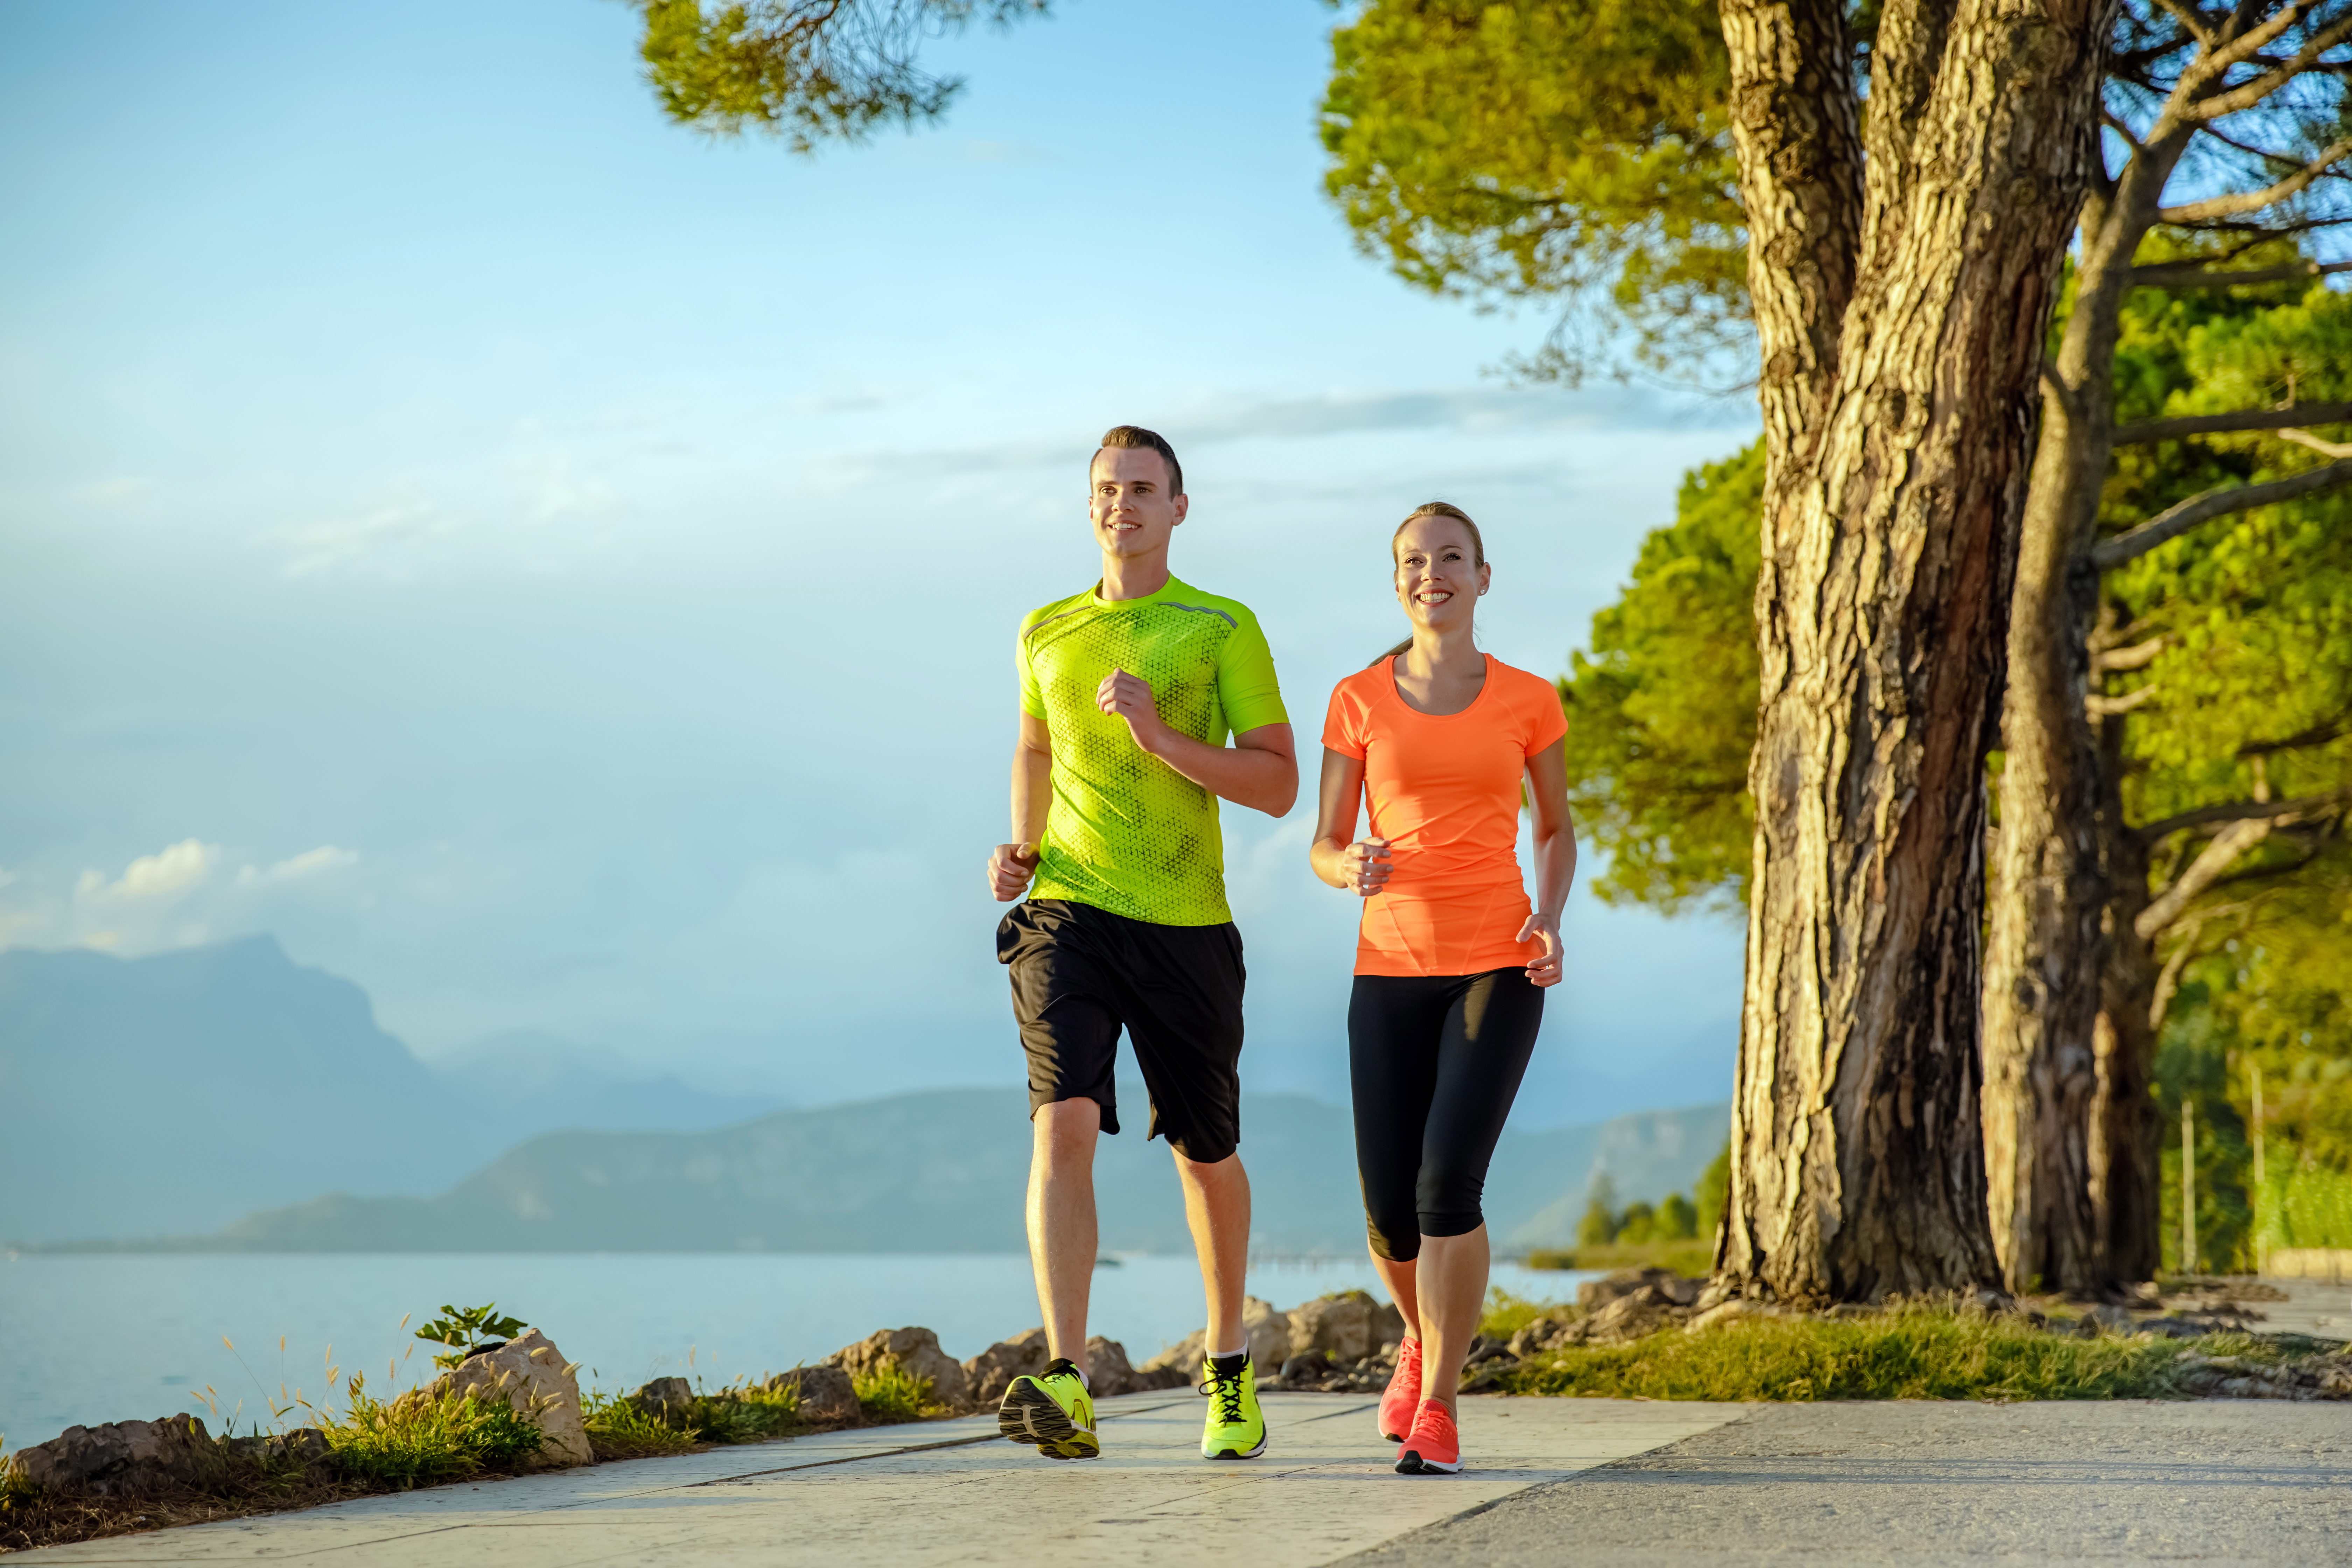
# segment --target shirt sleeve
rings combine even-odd
[[[1218,682],[1220,701],[1232,733],[1238,735],[1263,726],[1287,721],[1270,649],[1254,616],[1244,611],[1237,617],[1235,634],[1227,640],[1219,663]]]
[[[1040,685],[1031,658],[1028,636],[1034,616],[1024,620],[1016,637],[1016,658],[1021,705],[1024,713],[1044,721],[1047,716]]]
[[[1360,705],[1350,700],[1347,684],[1343,681],[1333,689],[1320,743],[1326,748],[1360,762],[1366,758],[1368,751],[1367,738],[1362,731]]]
[[[1533,689],[1529,693],[1529,737],[1525,748],[1525,755],[1532,757],[1563,738],[1568,728],[1564,708],[1558,690],[1551,683],[1529,672],[1528,679]]]

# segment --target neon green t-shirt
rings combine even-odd
[[[1212,746],[1263,725],[1287,721],[1270,652],[1254,615],[1236,601],[1200,591],[1172,576],[1161,589],[1142,598],[1108,603],[1092,589],[1034,610],[1023,621],[1018,645],[1022,707],[1048,726],[1052,744],[1051,802],[1032,896],[1071,900],[1140,921],[1173,925],[1211,925],[1228,921],[1216,796],[1137,746],[1124,720],[1097,708],[1096,690],[1115,667],[1146,679],[1164,723]]]

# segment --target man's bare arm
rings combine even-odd
[[[1042,837],[1050,804],[1051,740],[1047,724],[1024,710],[1020,717],[1019,732],[1011,772],[1011,826],[1014,841],[998,846],[989,859],[990,888],[999,901],[1014,901],[1023,895],[1036,868],[1038,842]]]

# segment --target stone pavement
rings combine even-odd
[[[994,1416],[854,1432],[359,1500],[301,1512],[86,1542],[22,1554],[25,1563],[196,1563],[305,1558],[332,1568],[553,1568],[572,1564],[888,1564],[1065,1563],[1125,1568],[1231,1563],[1263,1568],[1327,1563],[1574,1473],[1667,1446],[1741,1417],[1746,1405],[1475,1397],[1465,1413],[1475,1471],[1454,1478],[1399,1478],[1372,1429],[1373,1398],[1267,1394],[1275,1447],[1262,1461],[1210,1464],[1198,1456],[1202,1402],[1183,1391],[1103,1401],[1104,1458],[1059,1464],[995,1437]]]
[[[2352,1284],[2318,1280],[2271,1279],[2263,1281],[2285,1292],[2289,1299],[2284,1302],[2259,1301],[2247,1304],[2263,1317],[2251,1326],[2263,1332],[2295,1332],[2324,1339],[2352,1340]]]
[[[1490,1509],[1409,1533],[1359,1559],[1350,1568],[1522,1568],[1575,1561],[1630,1568],[1783,1563],[2001,1564],[2006,1568],[2081,1563],[2352,1564],[2352,1404],[2258,1401],[2130,1402],[1996,1405],[1910,1402],[1769,1405],[1665,1448],[1507,1498]]]

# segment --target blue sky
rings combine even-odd
[[[708,1082],[760,1082],[805,1103],[928,1084],[1017,1082],[1019,1069],[981,866],[1003,831],[1017,618],[1097,574],[1083,513],[1086,455],[1109,423],[1148,423],[1177,442],[1194,499],[1175,569],[1259,611],[1297,721],[1312,736],[1332,682],[1399,635],[1383,542],[1413,502],[1443,495],[1480,518],[1496,569],[1481,637],[1505,660],[1553,674],[1671,508],[1681,473],[1751,438],[1752,409],[1616,388],[1516,388],[1482,372],[1548,324],[1416,295],[1358,254],[1322,191],[1313,119],[1334,14],[1311,0],[1070,0],[1054,21],[952,40],[933,57],[971,84],[943,126],[800,160],[772,142],[706,140],[664,121],[637,71],[633,11],[597,0],[363,7],[84,3],[19,10],[0,84],[0,944],[144,952],[257,930],[371,991],[384,1024],[428,1056],[517,1026],[610,1046]],[[1579,893],[1567,923],[1571,955],[1519,1113],[1539,1126],[1727,1096],[1738,999],[1737,928],[1605,908]],[[1306,870],[1307,806],[1279,823],[1228,807],[1228,858],[1252,975],[1250,1083],[1341,1096],[1352,908]]]

